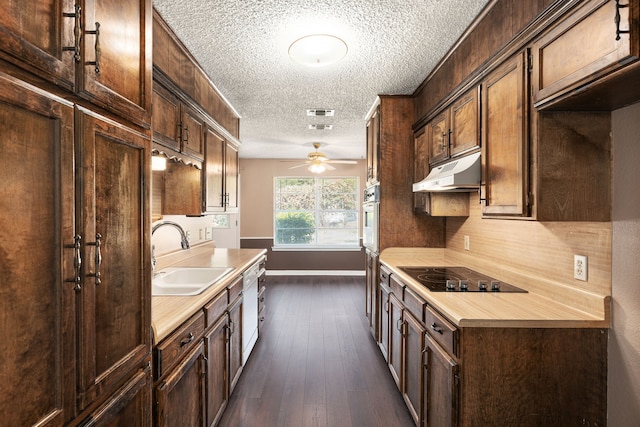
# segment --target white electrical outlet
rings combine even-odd
[[[588,260],[587,256],[579,255],[574,255],[574,278],[583,281],[587,281],[588,273]]]
[[[201,228],[200,230],[199,228],[199,240],[204,240],[205,236],[205,230]]]
[[[466,250],[470,250],[470,239],[468,235],[464,235],[464,249]]]
[[[191,242],[191,234],[189,230],[187,230],[185,234],[186,234],[187,241],[190,242]]]

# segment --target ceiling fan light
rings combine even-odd
[[[323,163],[318,161],[315,161],[311,163],[311,164],[308,168],[308,169],[311,173],[318,174],[322,173],[326,171],[326,167]]]

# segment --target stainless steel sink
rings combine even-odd
[[[222,279],[235,269],[232,267],[177,267],[173,268],[166,268],[155,273],[152,283],[152,296],[186,296],[197,295],[201,293],[209,287]]]

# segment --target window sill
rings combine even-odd
[[[280,251],[289,251],[302,252],[307,251],[311,252],[330,251],[360,251],[364,249],[363,247],[359,246],[312,246],[314,247],[306,246],[272,246],[271,250],[275,252]]]

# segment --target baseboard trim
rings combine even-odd
[[[271,270],[267,269],[266,275],[271,276],[365,276],[365,270]]]

